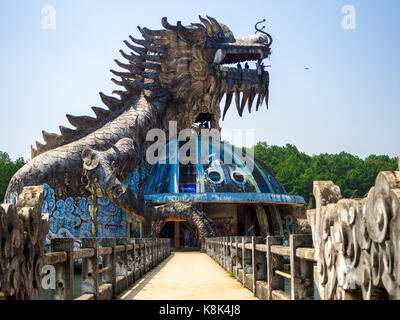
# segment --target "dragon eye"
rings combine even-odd
[[[234,182],[238,184],[242,185],[246,183],[246,179],[242,172],[236,170],[231,173],[231,177]]]
[[[222,183],[223,179],[222,174],[217,170],[211,170],[207,172],[207,180],[213,184],[218,184]]]

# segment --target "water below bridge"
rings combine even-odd
[[[127,290],[119,295],[117,299],[128,300],[258,300],[258,298],[254,297],[252,292],[242,286],[242,284],[232,277],[212,259],[206,253],[194,252],[172,252],[170,257],[164,261]]]

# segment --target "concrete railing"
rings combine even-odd
[[[242,237],[238,236],[211,238],[205,239],[205,249],[207,254],[215,260],[226,270],[232,273],[236,278],[240,282],[256,296],[261,299],[266,300],[291,300],[314,299],[314,267],[316,262],[314,258],[314,250],[312,247],[312,235],[290,235],[290,246],[283,246],[283,236],[253,237]],[[284,289],[284,278],[290,279],[290,295]],[[285,264],[285,259],[289,259],[290,263]]]
[[[104,300],[115,299],[118,294],[125,290],[142,276],[170,255],[171,249],[170,239],[140,239],[110,238],[105,239],[91,238],[82,239],[82,249],[78,250],[74,250],[73,238],[56,238],[51,240],[51,253],[45,254],[44,265],[53,265],[55,268],[56,282],[55,289],[51,290],[51,300],[72,300],[74,293],[74,260],[82,259],[82,266],[81,283],[82,295],[76,300]],[[101,279],[102,285],[98,285]]]

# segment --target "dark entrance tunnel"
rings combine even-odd
[[[196,249],[200,248],[198,229],[190,222],[182,219],[170,218],[164,223],[160,231],[159,238],[170,238],[172,242],[172,247],[176,249],[181,248],[189,248]]]

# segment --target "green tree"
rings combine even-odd
[[[4,200],[5,193],[9,183],[12,177],[25,163],[24,159],[19,157],[16,161],[12,161],[7,153],[5,152],[0,151],[0,202],[3,202]]]
[[[359,197],[364,196],[374,184],[377,174],[381,171],[392,171],[397,169],[397,159],[386,156],[380,156],[372,155],[363,160],[355,156],[345,152],[337,154],[323,154],[310,156],[299,151],[295,146],[288,144],[284,147],[274,146],[270,146],[265,142],[259,142],[254,148],[254,157],[271,170],[284,186],[288,193],[303,196],[307,203],[313,195],[313,181],[318,180],[331,180],[340,187],[344,197],[351,197],[356,189]]]

